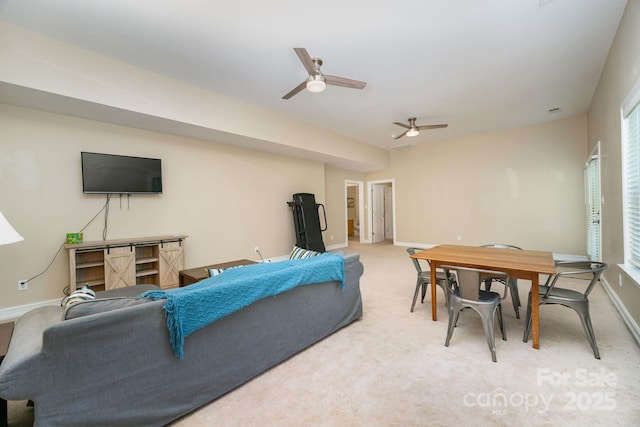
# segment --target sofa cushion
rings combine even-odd
[[[66,307],[63,312],[62,317],[63,320],[67,320],[90,315],[115,310],[122,308],[134,306],[141,304],[148,303],[148,299],[139,299],[136,297],[115,297],[111,298],[98,298],[93,300],[81,301]]]
[[[128,286],[97,292],[96,294],[96,298],[103,298],[126,297],[136,297],[147,291],[156,290],[162,289],[159,286],[151,284],[137,284],[139,285]]]
[[[302,259],[320,255],[322,253],[298,247],[294,245],[289,257],[290,260],[297,259]]]

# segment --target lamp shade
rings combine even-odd
[[[306,86],[307,90],[314,93],[318,93],[324,91],[326,87],[326,85],[324,77],[320,75],[316,76],[311,76],[307,79]]]
[[[23,240],[23,237],[18,234],[5,218],[0,211],[0,245],[8,244],[18,242]]]
[[[413,137],[419,135],[419,131],[417,128],[413,127],[408,131],[406,132],[406,136],[411,137]]]

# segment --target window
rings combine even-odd
[[[600,211],[601,204],[600,189],[600,168],[599,164],[600,150],[600,140],[585,165],[585,194],[586,216],[587,254],[592,261],[601,261],[601,244]]]
[[[622,152],[623,164],[624,235],[625,243],[625,262],[640,268],[640,80],[622,104],[622,110],[623,132],[622,136],[623,142]]]

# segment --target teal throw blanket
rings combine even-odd
[[[171,345],[176,355],[182,359],[184,355],[184,339],[193,332],[211,323],[266,297],[270,297],[302,285],[321,283],[331,281],[339,281],[342,289],[344,285],[344,260],[342,256],[329,253],[324,253],[318,256],[302,259],[250,265],[226,270],[216,276],[208,278],[189,286],[176,289],[144,292],[140,297],[152,300],[167,299],[163,307],[166,313]]]

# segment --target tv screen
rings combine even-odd
[[[83,193],[109,194],[107,193],[128,194],[162,193],[161,159],[115,155],[85,152],[81,152],[83,188]]]

